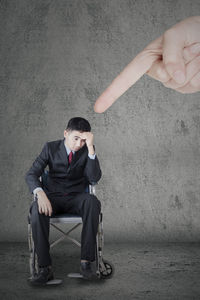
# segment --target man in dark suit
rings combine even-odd
[[[33,238],[38,259],[39,271],[36,277],[31,280],[32,284],[37,285],[44,284],[49,280],[53,279],[52,264],[51,258],[49,252],[49,219],[52,214],[61,213],[68,213],[77,214],[82,217],[83,223],[81,238],[81,272],[85,278],[91,278],[92,274],[91,266],[91,262],[95,260],[95,251],[97,228],[98,230],[99,214],[102,206],[96,196],[86,193],[86,187],[91,183],[99,181],[101,176],[101,172],[98,159],[95,153],[93,142],[93,136],[89,122],[82,118],[72,118],[68,123],[66,130],[64,130],[64,139],[46,143],[40,154],[36,159],[26,175],[26,181],[30,190],[35,196],[36,201],[33,202],[30,209]],[[39,179],[48,165],[49,173],[45,186],[43,186]]]

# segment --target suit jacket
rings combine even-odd
[[[93,159],[88,158],[88,150],[86,144],[78,151],[74,154],[70,166],[68,162],[68,158],[66,150],[63,139],[46,143],[43,148],[41,153],[36,159],[29,170],[26,175],[26,181],[29,187],[31,194],[36,187],[42,187],[47,194],[67,194],[77,192],[84,192],[86,187],[89,183],[98,182],[101,176],[101,172],[99,162],[97,156]],[[47,165],[49,168],[49,175],[46,183],[44,188],[39,178],[43,173]]]

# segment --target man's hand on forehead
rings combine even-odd
[[[93,146],[93,133],[91,132],[82,132],[80,136],[83,141],[84,139],[88,147],[91,146]]]

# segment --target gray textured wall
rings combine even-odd
[[[145,241],[198,241],[200,234],[200,152],[199,148],[200,128],[200,94],[181,95],[164,87],[159,83],[145,76],[105,113],[100,115],[93,113],[93,105],[96,98],[129,61],[146,45],[174,24],[186,17],[199,14],[200,4],[198,0],[189,1],[179,0],[158,1],[82,0],[33,1],[27,0],[0,0],[1,67],[0,71],[1,85],[1,203],[0,216],[1,240],[26,240],[26,219],[30,198],[23,176],[46,141],[62,138],[63,130],[69,118],[76,116],[86,117],[91,122],[95,136],[96,149],[102,166],[103,176],[97,189],[103,207],[106,238],[118,241],[140,240]]]

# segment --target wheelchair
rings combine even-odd
[[[70,235],[72,232],[82,224],[82,218],[77,215],[65,213],[61,214],[57,214],[50,217],[50,228],[53,227],[59,232],[61,233],[61,236],[54,241],[50,243],[50,249],[55,246],[59,243],[66,238],[79,247],[81,247],[81,243]],[[112,277],[114,272],[114,268],[111,263],[103,258],[104,237],[103,232],[103,216],[102,211],[99,216],[99,222],[97,234],[96,238],[95,261],[95,266],[96,274],[97,278],[102,279],[108,279]],[[32,235],[31,220],[31,215],[29,211],[28,220],[28,240],[29,250],[30,258],[29,256],[30,280],[38,273],[39,268],[38,266],[37,255],[35,251],[34,243]],[[72,224],[71,229],[66,232],[57,225],[60,224]],[[45,170],[40,179],[44,187],[49,172]],[[95,195],[95,183],[89,185],[86,192]],[[70,273],[67,277],[76,278],[82,278],[82,275],[78,273]],[[54,284],[59,284],[63,280],[54,280]],[[33,201],[36,201],[36,197],[35,195]]]

